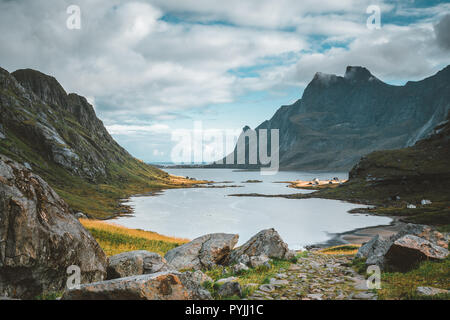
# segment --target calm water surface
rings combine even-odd
[[[390,224],[391,218],[368,216],[364,214],[349,214],[348,211],[359,206],[337,200],[311,199],[295,199],[244,197],[230,197],[229,194],[244,193],[279,194],[306,193],[311,191],[288,188],[286,183],[275,183],[273,182],[299,179],[310,180],[314,178],[325,179],[336,177],[347,179],[347,173],[316,173],[283,171],[271,176],[263,176],[257,171],[234,171],[230,169],[167,169],[166,171],[172,174],[217,181],[233,181],[232,185],[238,185],[243,187],[219,188],[197,188],[166,190],[157,196],[140,196],[130,198],[127,203],[134,208],[134,216],[118,218],[115,222],[123,226],[157,232],[162,234],[192,239],[205,234],[219,232],[238,233],[240,237],[239,244],[243,243],[260,230],[274,227],[292,249],[300,249],[307,245],[321,243],[331,239],[333,235],[365,227]],[[243,183],[249,179],[262,180],[262,183]]]

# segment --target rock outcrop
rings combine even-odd
[[[78,288],[68,289],[64,294],[62,300],[188,300],[211,299],[209,292],[203,289],[200,282],[196,282],[203,277],[193,273],[184,274],[174,271],[162,272],[152,274],[127,277],[82,285]]]
[[[208,234],[195,239],[188,243],[182,245],[171,250],[166,253],[165,258],[169,264],[178,270],[183,269],[193,269],[197,270],[206,268],[207,269],[219,265],[224,265],[228,264],[231,252],[238,241],[239,237],[237,234],[232,234],[216,233],[214,234]]]
[[[55,292],[64,289],[68,277],[67,268],[72,265],[80,267],[82,283],[103,280],[106,275],[107,258],[95,239],[90,235],[70,212],[68,206],[44,180],[21,165],[4,156],[0,155],[0,295],[22,298],[33,298],[38,295],[47,292]]]
[[[287,260],[295,256],[294,252],[290,251],[287,244],[283,241],[277,231],[274,228],[270,229],[262,230],[250,239],[243,245],[235,249],[231,254],[231,258],[233,262],[242,263],[246,264],[251,263],[253,257],[265,257],[283,259]],[[258,261],[264,259],[253,259]]]
[[[399,232],[386,239],[382,239],[377,235],[368,242],[360,247],[356,255],[357,258],[366,258],[366,265],[377,265],[383,269],[389,269],[406,270],[412,267],[420,261],[427,259],[441,259],[448,255],[447,244],[447,238],[441,233],[427,226],[414,224],[406,224]]]
[[[390,247],[385,256],[385,263],[392,269],[403,271],[407,271],[416,266],[420,262],[426,260],[442,260],[446,258],[449,253],[447,249],[438,246],[425,239],[412,235],[406,235],[395,241]]]
[[[242,288],[239,282],[233,281],[229,281],[222,284],[217,291],[217,294],[222,297],[227,297],[236,296],[241,297],[242,295]]]
[[[157,253],[141,250],[136,251],[125,252],[109,257],[109,261],[107,271],[107,279],[113,279],[145,274],[149,274],[166,271],[175,269],[168,264],[167,264],[166,260]]]

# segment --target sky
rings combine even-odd
[[[280,106],[291,104],[301,97],[303,91],[316,72],[343,75],[347,65],[365,66],[378,78],[390,84],[401,85],[410,80],[419,80],[432,75],[450,63],[450,1],[302,0],[156,0],[142,1],[102,0],[39,0],[0,0],[0,66],[10,72],[23,68],[33,68],[55,77],[68,92],[75,92],[86,97],[113,137],[134,156],[148,162],[171,162],[171,152],[175,143],[171,138],[173,131],[192,128],[200,121],[204,129],[239,130],[247,125],[253,128],[273,115]],[[380,28],[367,27],[367,23],[374,11],[367,12],[369,5],[380,8]],[[72,4],[79,7],[79,28],[73,28],[73,11],[68,9]]]

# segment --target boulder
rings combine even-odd
[[[201,283],[194,281],[197,280],[196,276],[191,274],[187,275],[174,271],[168,271],[151,274],[135,276],[110,280],[82,285],[78,288],[66,290],[62,298],[64,300],[187,300],[203,298],[208,300],[210,297],[209,293],[201,287]]]
[[[231,282],[226,282],[220,286],[217,292],[218,295],[222,297],[238,296],[241,297],[242,295],[242,290],[241,286],[239,282],[233,281],[229,281]]]
[[[223,284],[227,282],[231,282],[239,280],[237,279],[239,278],[235,277],[231,276],[233,277],[223,278],[216,281],[217,284]]]
[[[272,229],[263,230],[258,233],[249,240],[243,245],[236,249],[231,253],[231,257],[232,261],[237,262],[241,262],[241,256],[246,255],[251,258],[252,257],[264,255],[270,258],[286,259],[286,260],[290,259],[296,255],[293,252],[289,250],[288,245],[283,241],[278,233],[275,229],[271,228]]]
[[[107,270],[107,278],[109,279],[122,278],[130,276],[155,273],[165,271],[173,270],[173,267],[167,264],[166,260],[158,254],[156,253],[143,250],[139,250],[135,251],[125,252],[109,257],[109,262]]]
[[[21,165],[0,154],[0,295],[21,298],[32,298],[43,293],[60,291],[64,289],[69,276],[67,272],[68,267],[74,265],[79,266],[81,273],[81,282],[85,283],[103,280],[106,275],[107,260],[106,256],[96,241],[84,228],[70,212],[68,206],[44,180]]]
[[[356,258],[368,258],[374,247],[374,244],[378,241],[379,237],[379,235],[376,235],[369,241],[365,243],[359,248],[357,253],[356,254]]]
[[[239,237],[237,234],[231,234],[218,233],[214,234],[209,234],[195,239],[188,243],[182,245],[167,252],[164,259],[177,270],[184,269],[193,269],[197,270],[205,268],[208,269],[218,265],[226,265],[229,263],[230,253],[238,241]]]
[[[392,269],[402,271],[407,271],[413,268],[420,262],[424,260],[444,260],[448,255],[448,250],[438,246],[425,239],[412,235],[406,235],[395,241],[390,247],[385,256],[385,264]]]
[[[212,298],[211,293],[202,287],[205,282],[211,282],[213,281],[209,276],[198,270],[193,272],[189,271],[181,273],[178,277],[188,291],[191,292],[191,298],[195,300],[211,300]]]
[[[250,261],[250,257],[248,255],[244,254],[241,255],[236,257],[235,261],[233,262],[240,263],[241,263],[245,265],[249,265]]]
[[[424,239],[439,247],[447,248],[448,238],[441,233],[428,226],[413,224],[405,224],[397,233],[386,239],[382,239],[377,235],[368,242],[362,246],[361,246],[356,255],[359,258],[366,258],[366,265],[377,265],[381,268],[385,268],[385,256],[395,241],[407,235],[413,235]]]
[[[243,271],[247,271],[249,269],[245,264],[241,263],[238,263],[232,266],[232,270],[234,274],[239,274],[243,272]]]
[[[255,268],[263,265],[269,268],[270,268],[269,260],[271,259],[265,255],[261,255],[257,256],[252,256],[250,259],[249,263],[250,267]]]

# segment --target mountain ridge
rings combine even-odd
[[[402,86],[396,86],[385,83],[377,78],[367,68],[356,66],[347,66],[344,76],[330,75],[318,72],[304,90],[302,97],[290,106],[282,106],[277,110],[272,118],[261,123],[255,130],[264,129],[280,129],[280,168],[287,170],[349,170],[364,155],[376,150],[394,149],[412,145],[429,134],[437,123],[444,120],[450,108],[450,65],[435,74],[420,81],[410,81]],[[234,164],[227,167],[250,167],[247,165],[238,165]]]
[[[119,200],[134,194],[171,186],[172,182],[168,174],[133,157],[112,138],[86,98],[74,93],[67,93],[55,78],[31,69],[23,69],[10,73],[0,67],[0,153],[14,160],[24,164],[45,179],[69,204],[73,210],[80,211],[94,217],[105,218],[130,211],[130,209],[119,204]]]

